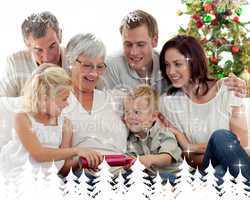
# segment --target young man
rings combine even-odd
[[[43,63],[52,63],[63,67],[64,63],[63,51],[60,47],[61,39],[61,30],[58,22],[55,16],[49,12],[41,12],[43,13],[33,14],[25,19],[21,26],[23,38],[27,49],[18,52],[11,55],[7,58],[7,63],[5,67],[4,72],[0,81],[0,96],[7,96],[16,97],[21,95],[21,91],[26,81],[31,75],[36,68]]]
[[[107,66],[107,71],[104,77],[104,85],[107,89],[120,88],[132,88],[140,84],[148,84],[158,91],[163,91],[166,84],[160,73],[159,68],[159,54],[153,49],[157,46],[158,40],[158,26],[155,18],[151,15],[141,10],[135,10],[123,18],[120,28],[120,32],[122,37],[123,47],[123,53],[109,57],[106,62]]]
[[[158,26],[154,17],[145,11],[139,10],[135,10],[126,15],[122,21],[120,28],[120,32],[122,37],[123,47],[123,53],[111,56],[106,60],[107,68],[106,72],[104,75],[102,86],[107,89],[133,88],[139,84],[145,83],[151,86],[161,94],[165,92],[168,86],[166,82],[162,77],[159,68],[159,54],[153,49],[157,46],[158,40]],[[234,75],[230,75],[226,81],[229,90],[234,90],[237,96],[245,96],[246,88],[245,82]]]

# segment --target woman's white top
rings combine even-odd
[[[91,112],[87,112],[72,92],[68,98],[69,106],[64,109],[63,112],[66,117],[70,119],[73,125],[73,146],[79,146],[86,147],[98,151],[103,154],[122,154],[126,152],[126,148],[128,131],[127,130],[119,115],[114,111],[114,102],[112,97],[110,93],[104,91],[98,90],[94,90],[93,104]]]
[[[199,104],[192,101],[186,94],[182,92],[178,92],[173,96],[167,96],[166,94],[161,96],[161,112],[182,132],[183,132],[192,143],[207,143],[212,133],[216,130],[221,129],[225,129],[230,130],[229,126],[230,122],[230,115],[232,106],[238,106],[243,105],[243,99],[235,96],[232,91],[231,93],[222,81],[220,87],[218,81],[217,83],[218,91],[215,97],[206,103]]]
[[[53,162],[38,162],[33,159],[29,153],[22,144],[17,135],[15,131],[14,131],[11,139],[6,145],[2,147],[0,154],[0,172],[2,172],[4,176],[18,176],[23,170],[23,168],[29,158],[29,160],[33,168],[35,173],[37,173],[40,167],[46,173],[51,166]],[[58,117],[58,125],[45,125],[36,121],[31,115],[28,115],[31,122],[33,131],[36,135],[39,141],[43,146],[51,148],[57,148],[61,145],[62,137],[62,130],[64,118],[62,116]],[[54,161],[58,169],[59,169],[63,166],[64,162],[63,160],[61,161]]]

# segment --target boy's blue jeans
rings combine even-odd
[[[216,169],[215,174],[218,178],[219,177],[223,176],[226,171],[227,167],[232,176],[237,177],[237,176],[239,172],[239,162],[241,165],[241,171],[243,176],[250,181],[250,158],[246,152],[241,146],[239,141],[235,135],[231,132],[227,130],[221,129],[216,131],[215,131],[210,138],[207,147],[206,151],[204,155],[203,164],[202,168],[203,170],[207,168],[211,159],[212,164],[215,168]]]

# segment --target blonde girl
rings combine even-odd
[[[2,171],[4,175],[12,175],[16,176],[21,170],[28,158],[36,171],[40,167],[46,170],[51,166],[51,162],[54,160],[59,170],[63,165],[65,159],[68,164],[74,156],[84,156],[88,161],[91,167],[97,166],[101,162],[102,156],[98,153],[85,148],[79,148],[71,147],[72,143],[72,126],[70,121],[66,118],[62,117],[61,112],[68,104],[67,99],[71,90],[71,79],[63,69],[53,64],[42,64],[35,72],[31,78],[26,84],[23,91],[24,107],[24,111],[17,113],[14,118],[15,130],[15,134],[10,142],[3,147],[0,156],[0,172]]]

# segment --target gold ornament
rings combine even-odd
[[[178,15],[176,16],[180,16],[184,13],[182,11],[178,10],[177,10],[176,14]]]

